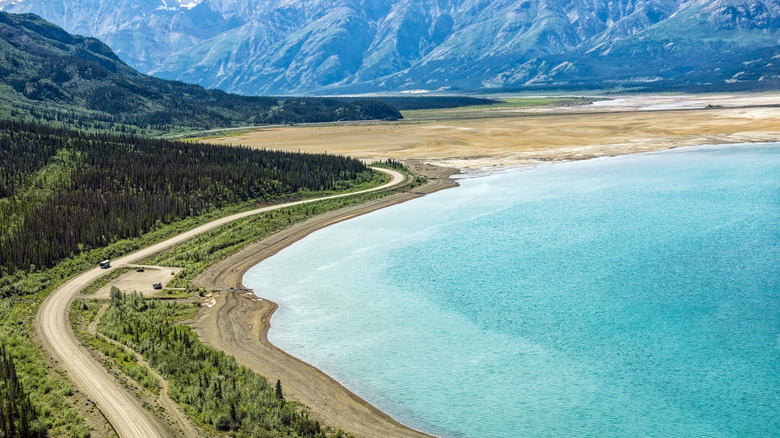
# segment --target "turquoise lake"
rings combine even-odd
[[[780,436],[780,144],[708,146],[523,168],[462,180],[460,186],[322,229],[248,271],[243,284],[279,304],[269,337],[274,344],[325,371],[357,394],[410,427],[444,437],[603,436],[713,437]]]

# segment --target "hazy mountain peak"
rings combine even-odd
[[[199,4],[204,0],[160,0],[161,4],[156,10],[178,11],[183,8],[186,9],[191,9]]]
[[[410,89],[465,88],[631,80],[644,78],[685,81],[707,76],[693,73],[704,69],[715,75],[711,80],[725,80],[742,70],[733,70],[756,51],[774,56],[780,43],[780,0],[305,0],[69,0],[0,0],[0,8],[16,12],[35,12],[71,31],[105,40],[129,65],[160,76],[248,94],[265,93],[277,94],[334,91],[384,91]],[[760,77],[771,78],[779,74],[770,67]]]

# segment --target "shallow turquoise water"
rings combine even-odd
[[[243,283],[281,306],[272,321],[271,342],[328,373],[395,418],[415,428],[446,437],[589,436],[780,436],[780,144],[705,147],[542,166],[462,181],[461,186],[323,229],[249,271]]]

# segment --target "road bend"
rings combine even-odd
[[[79,342],[69,322],[69,314],[71,303],[82,289],[104,274],[107,270],[96,267],[69,280],[52,292],[42,304],[38,312],[36,324],[44,346],[67,373],[68,377],[96,404],[121,438],[135,438],[166,437],[168,433],[160,420],[143,408],[141,402],[121,385]],[[193,237],[238,219],[257,214],[297,205],[387,189],[402,184],[406,178],[402,173],[390,169],[373,168],[391,176],[391,181],[379,187],[355,192],[270,206],[240,213],[215,220],[161,242],[111,261],[113,270],[183,242]]]

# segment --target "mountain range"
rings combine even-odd
[[[88,0],[0,0],[0,9],[13,12],[32,12],[63,27],[67,31],[101,39],[131,66],[151,75],[249,95],[312,94],[493,89],[536,86],[551,87],[584,84],[722,84],[738,82],[777,83],[780,79],[780,0]]]
[[[266,124],[382,119],[400,119],[402,114],[388,104],[372,100],[358,99],[344,100],[314,97],[269,97],[236,95],[219,90],[207,90],[200,86],[157,78],[142,74],[127,65],[103,43],[96,39],[73,35],[33,14],[12,14],[0,12],[0,117],[10,117],[19,120],[38,120],[66,124],[84,129],[113,130],[132,133],[149,134]]]

